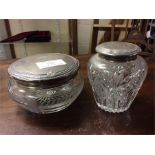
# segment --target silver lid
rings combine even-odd
[[[62,78],[64,77],[65,78],[76,73],[79,68],[79,61],[71,56],[65,54],[55,53],[48,53],[44,54],[39,54],[31,56],[26,57],[22,59],[18,60],[9,66],[8,71],[9,75],[17,79],[25,81],[32,81],[49,80]]]
[[[140,51],[141,53],[141,48],[138,46],[134,44],[126,42],[113,41],[111,42],[106,42],[101,44],[96,47],[96,52],[98,52],[98,53],[110,56],[132,56],[137,55]]]

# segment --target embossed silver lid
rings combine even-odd
[[[61,80],[73,75],[78,71],[79,67],[79,61],[75,58],[71,56],[65,54],[55,53],[47,53],[45,54],[39,54],[26,57],[18,60],[9,66],[11,67],[8,68],[8,72],[11,77],[13,77],[18,80],[27,81],[36,81],[61,79]]]
[[[106,55],[115,57],[116,55],[116,57],[119,56],[132,56],[137,55],[140,51],[141,53],[141,48],[138,46],[134,44],[126,42],[114,41],[110,42],[106,42],[101,44],[96,47],[96,52],[98,52],[98,53]]]

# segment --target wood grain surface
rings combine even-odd
[[[94,100],[91,88],[88,80],[87,71],[87,63],[90,56],[78,56],[81,66],[80,71],[83,76],[85,81],[84,88],[80,95],[77,99],[71,106],[64,110],[60,112],[52,114],[43,115],[31,113],[17,106],[15,102],[10,98],[7,90],[8,80],[8,76],[7,72],[8,66],[16,60],[0,61],[0,134],[57,134],[107,134],[155,134],[154,126],[155,122],[154,120],[155,92],[154,88],[155,86],[155,62],[150,60],[148,62],[149,68],[147,76],[136,98],[128,111],[119,114],[115,114],[109,113],[99,109],[96,104]]]

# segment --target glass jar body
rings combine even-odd
[[[108,60],[99,54],[95,54],[90,60],[88,64],[88,74],[90,82],[93,92],[95,100],[98,106],[106,111],[116,113],[123,112],[129,109],[129,108],[131,104],[135,98],[146,76],[148,67],[145,61],[141,56],[137,56],[137,58],[133,60],[127,61],[118,61]]]
[[[84,81],[81,75],[78,73],[75,77],[62,85],[55,87],[49,88],[51,87],[46,88],[38,87],[32,87],[20,84],[18,81],[10,77],[9,84],[9,93],[12,99],[18,103],[18,105],[32,112],[36,113],[40,113],[44,114],[47,113],[51,113],[59,111],[64,109],[70,105],[79,95],[83,88],[84,82]]]

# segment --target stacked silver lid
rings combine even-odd
[[[60,78],[67,77],[73,74],[75,74],[79,68],[79,61],[71,56],[65,54],[55,53],[48,53],[44,54],[39,54],[27,57],[24,58],[17,61],[12,64],[11,65],[8,70],[9,75],[19,80],[30,81],[31,81],[50,80]]]

